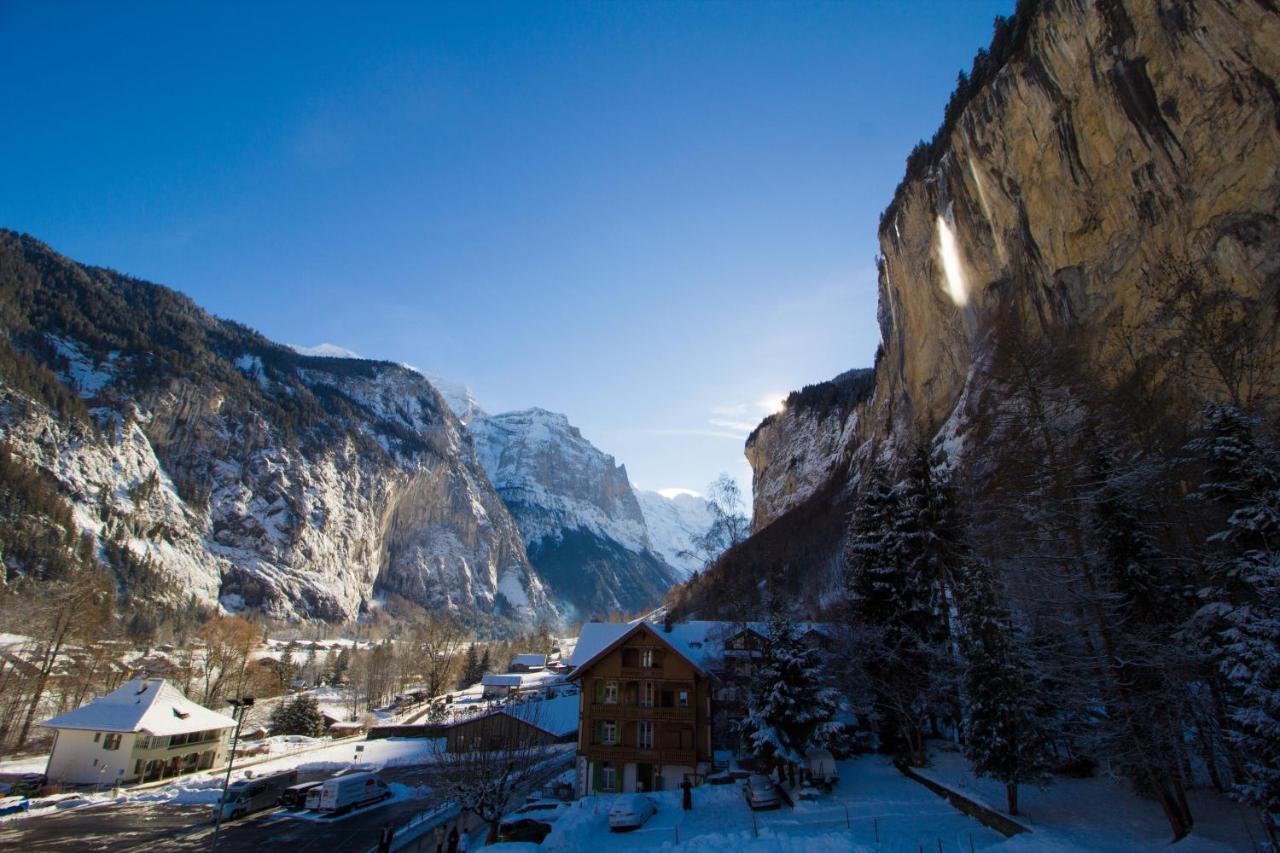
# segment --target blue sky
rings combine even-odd
[[[466,382],[491,412],[536,405],[566,413],[590,440],[619,459],[642,488],[702,488],[722,470],[750,482],[741,447],[748,430],[785,392],[870,362],[876,345],[875,231],[912,145],[935,130],[957,73],[990,38],[992,17],[1012,11],[1013,0],[892,3],[623,2],[483,4],[65,4],[0,0],[0,78],[7,81],[0,147],[0,225],[33,234],[68,256],[176,287],[212,311],[291,344],[329,342]]]

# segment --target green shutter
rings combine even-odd
[[[598,719],[593,720],[593,743],[598,744],[602,742],[603,738],[603,721]]]
[[[592,782],[591,789],[591,793],[594,793],[600,790],[600,766],[598,762],[592,762],[591,765],[592,771],[591,776]]]
[[[604,680],[596,679],[594,683],[595,685],[595,702],[598,704],[604,702]]]

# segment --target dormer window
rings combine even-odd
[[[190,716],[189,712],[180,711],[176,707],[172,709],[174,716],[180,719],[186,719]]]

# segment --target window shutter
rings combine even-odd
[[[603,742],[603,721],[598,719],[593,721],[593,742],[598,744]]]
[[[595,699],[596,703],[602,703],[604,700],[604,682],[598,678],[595,682]]]

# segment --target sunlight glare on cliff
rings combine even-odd
[[[941,255],[948,293],[956,306],[964,306],[968,299],[968,282],[956,240],[950,226],[941,214],[937,219],[939,253]]]

